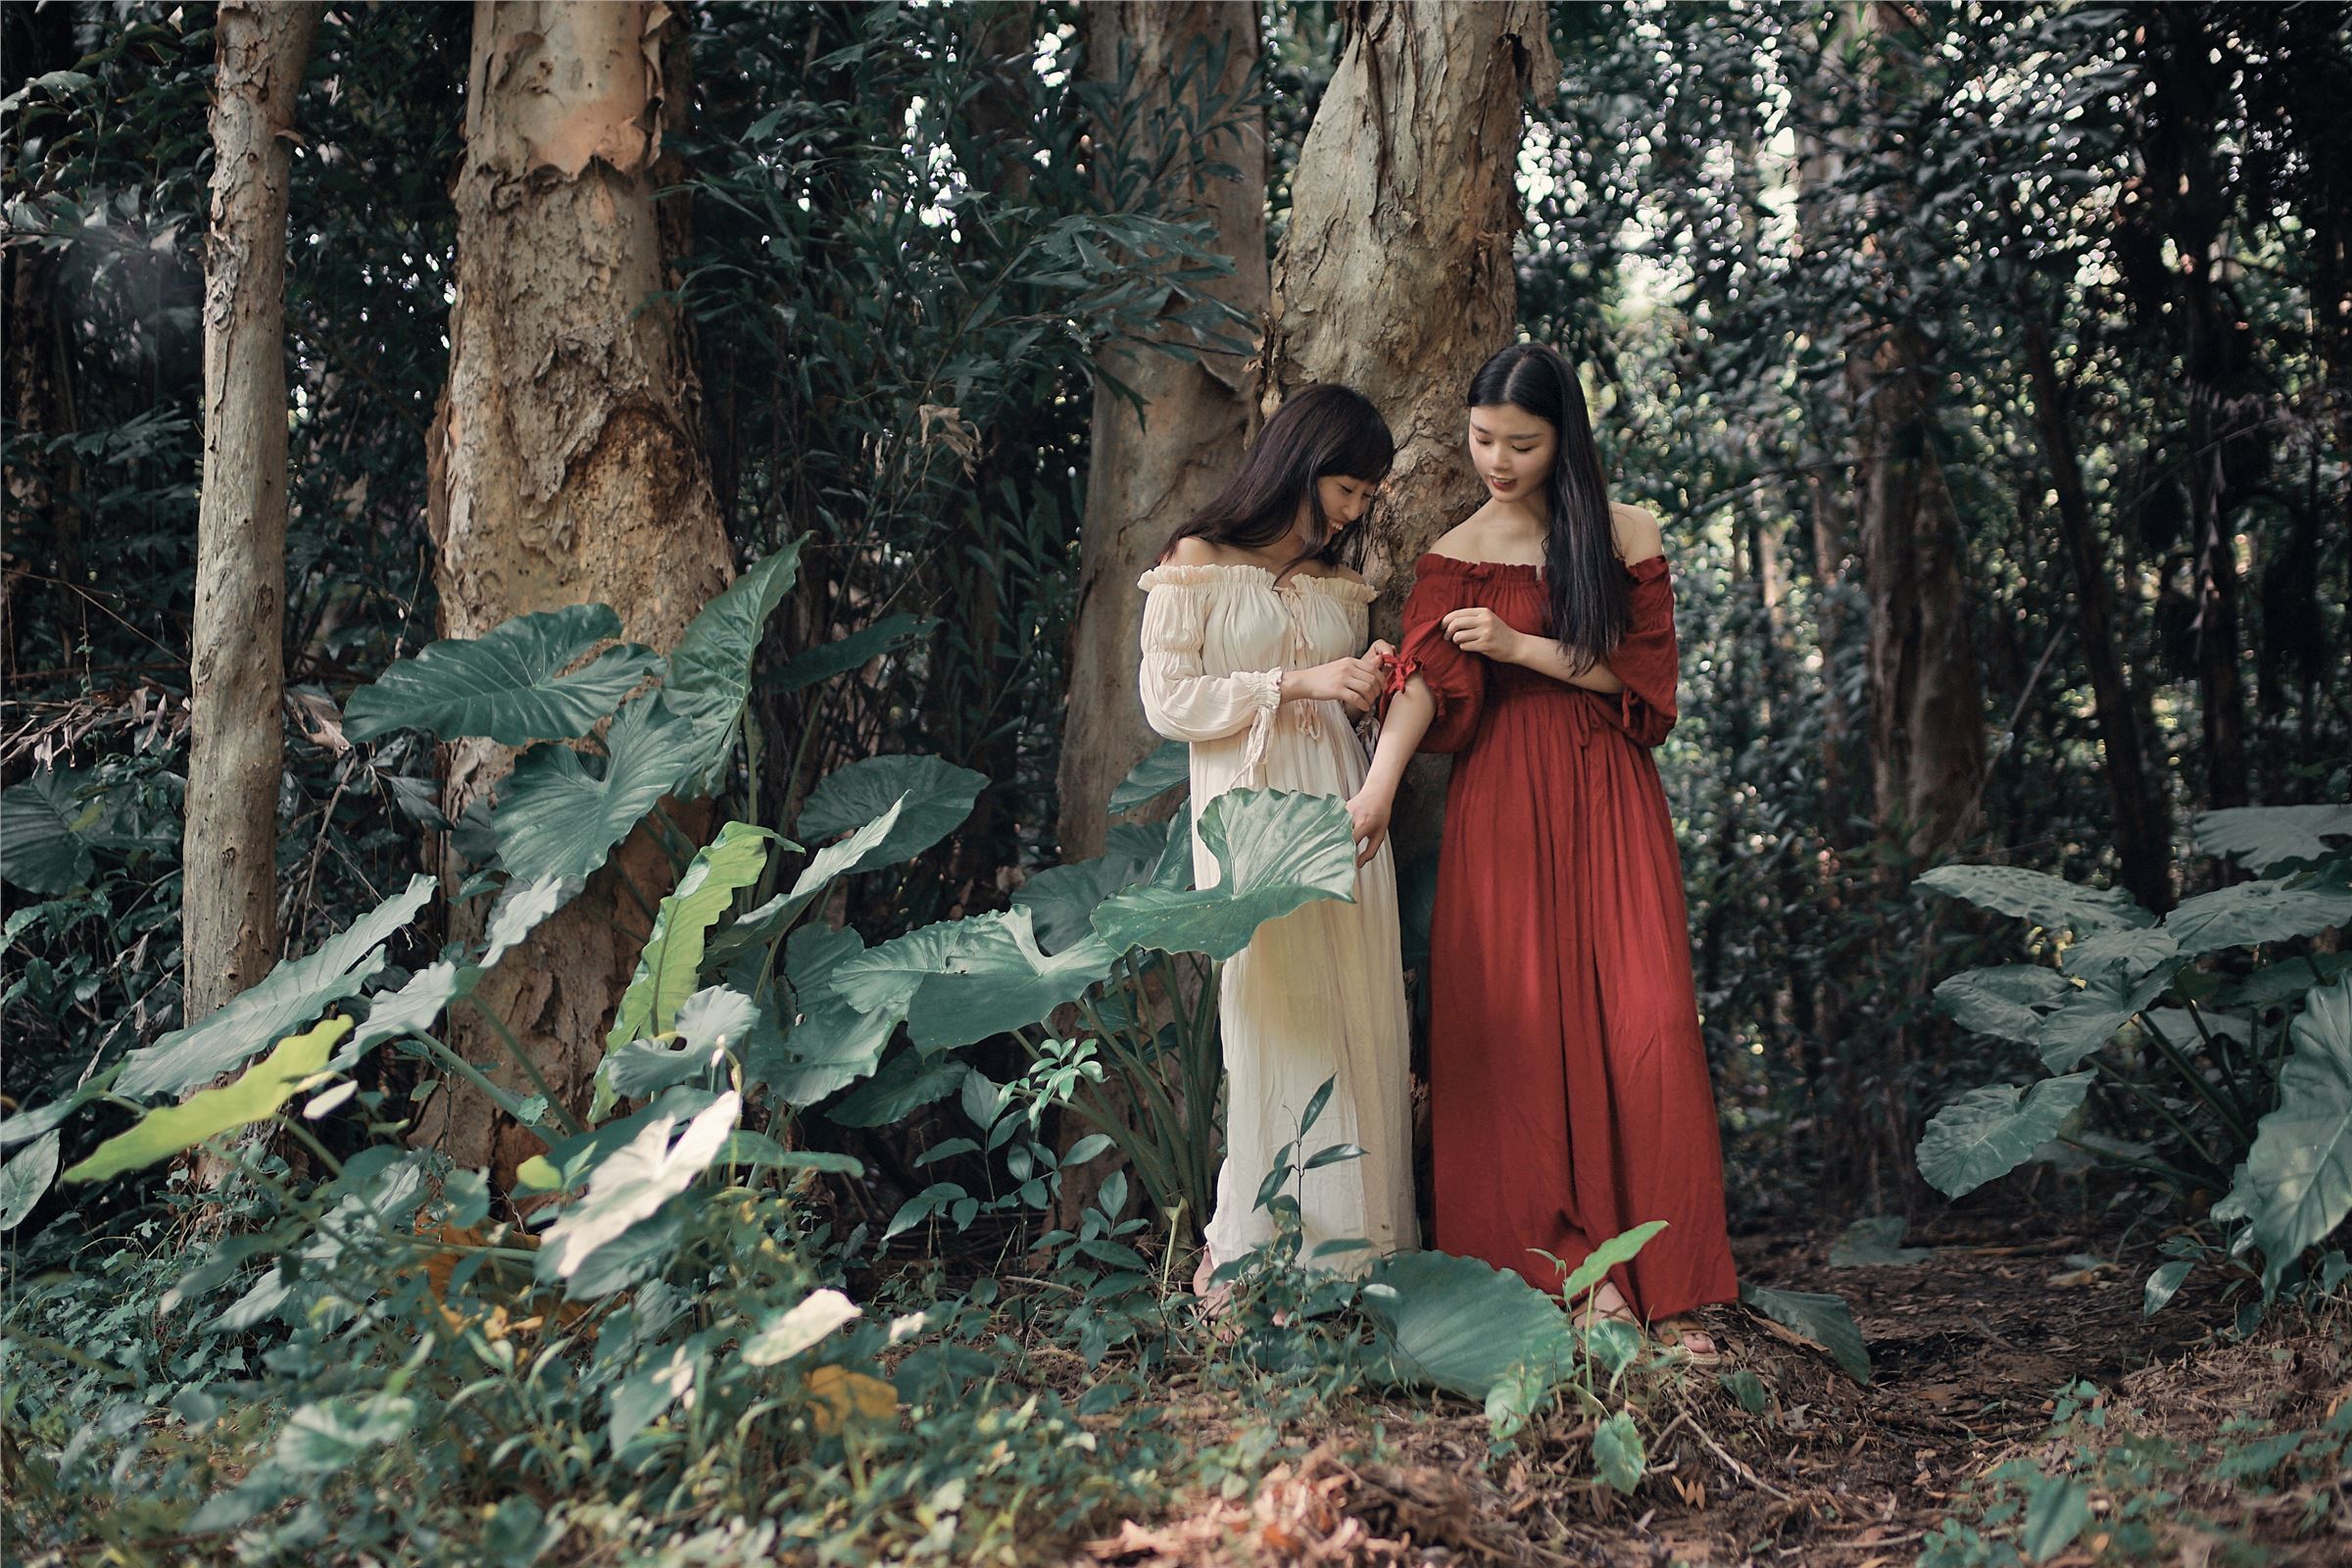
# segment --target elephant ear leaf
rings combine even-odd
[[[806,842],[821,843],[872,820],[895,802],[901,803],[893,830],[873,853],[869,864],[906,859],[934,846],[964,821],[988,779],[983,774],[920,754],[876,757],[844,766],[825,776],[805,804],[795,829]]]
[[[2153,924],[2154,917],[2122,889],[2089,889],[2057,877],[2018,867],[1980,865],[1942,865],[1918,877],[1916,885],[2051,929],[2070,928],[2084,936]]]
[[[409,886],[304,957],[281,962],[254,986],[191,1027],[175,1031],[126,1056],[115,1091],[133,1097],[182,1094],[228,1072],[276,1041],[318,1018],[332,1004],[357,996],[383,964],[382,945],[412,921],[435,890],[434,878],[419,873]]]
[[[687,797],[712,793],[732,754],[742,713],[752,690],[752,670],[766,624],[797,579],[799,540],[760,560],[705,606],[684,630],[669,662],[669,671],[661,699],[665,710],[680,723],[674,785]]]
[[[1513,1272],[1497,1270],[1481,1260],[1429,1251],[1396,1253],[1375,1265],[1363,1293],[1363,1308],[1379,1327],[1392,1368],[1401,1382],[1435,1387],[1479,1401],[1514,1372],[1531,1372],[1540,1380],[1566,1370],[1573,1352],[1568,1319],[1555,1300]]]
[[[2293,1049],[2280,1074],[2278,1106],[2262,1119],[2233,1199],[2244,1203],[2253,1216],[2252,1242],[2263,1252],[2265,1290],[2275,1289],[2280,1275],[2304,1250],[2328,1238],[2352,1212],[2352,980],[2342,980],[2313,992],[2291,1030]]]
[[[1150,803],[1190,778],[1190,747],[1184,743],[1171,741],[1162,745],[1140,760],[1115,789],[1108,800],[1108,811],[1114,815],[1126,813]]]
[[[599,643],[619,637],[622,625],[611,607],[592,603],[513,617],[478,639],[447,639],[430,644],[416,656],[395,662],[376,681],[354,692],[344,710],[344,734],[353,741],[369,741],[399,728],[419,728],[442,738],[480,737],[511,746],[587,736],[643,680],[662,667],[654,651],[630,643],[607,649],[578,671],[563,673]]]
[[[99,801],[76,803],[76,774],[46,766],[35,772],[27,782],[0,792],[0,871],[7,881],[35,894],[63,894],[89,881],[95,864],[86,834],[103,812]]]
[[[2213,855],[2230,858],[2261,874],[2269,874],[2274,868],[2325,859],[2343,846],[2331,847],[2327,840],[2352,838],[2352,803],[2304,806],[2232,808],[2204,812],[2195,819],[2195,833],[2200,846]]]
[[[1200,814],[1200,839],[1220,867],[1214,886],[1189,891],[1154,881],[1105,900],[1094,915],[1095,932],[1116,951],[1145,948],[1229,958],[1246,947],[1259,926],[1319,899],[1354,900],[1355,871],[1351,825],[1345,808],[1332,797],[1308,793],[1236,790],[1212,800]],[[1171,850],[1190,843],[1171,838]]]
[[[1964,1196],[2031,1159],[2083,1102],[2092,1074],[2083,1072],[2039,1081],[2024,1094],[2014,1085],[1993,1085],[1973,1090],[1944,1106],[1932,1121],[1916,1150],[1921,1173],[1932,1186],[1953,1198]]]
[[[490,817],[501,864],[514,881],[527,884],[547,877],[584,879],[600,869],[610,853],[672,787],[678,776],[677,758],[687,727],[653,701],[641,698],[626,705],[607,731],[601,773],[590,771],[590,760],[568,746],[544,744],[524,755],[500,789],[500,802]]]
[[[90,1182],[155,1163],[220,1134],[275,1114],[306,1081],[323,1070],[333,1046],[353,1027],[349,1019],[333,1018],[301,1035],[281,1040],[272,1052],[232,1084],[200,1092],[181,1103],[151,1110],[133,1127],[106,1141],[87,1158],[65,1172],[66,1181]]]

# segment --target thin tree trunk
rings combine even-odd
[[[1206,504],[1238,465],[1252,419],[1250,366],[1233,354],[1202,354],[1196,364],[1139,347],[1113,372],[1144,400],[1141,412],[1107,384],[1096,386],[1078,592],[1067,664],[1073,675],[1057,779],[1061,856],[1070,860],[1102,853],[1107,828],[1106,799],[1124,774],[1158,744],[1144,721],[1137,691],[1142,596],[1133,587],[1175,527]],[[1224,68],[1212,82],[1200,73],[1192,80],[1222,95],[1246,91],[1258,56],[1256,6],[1207,0],[1091,0],[1085,10],[1087,73],[1096,81],[1116,81],[1124,65],[1133,69],[1130,96],[1145,126],[1177,121],[1176,73],[1200,51],[1221,51]],[[1189,199],[1214,223],[1220,250],[1234,260],[1234,273],[1203,289],[1255,320],[1263,320],[1270,302],[1265,220],[1266,142],[1261,113],[1251,112],[1213,151],[1237,172],[1233,180],[1194,173]]]
[[[2036,302],[2023,303],[2024,335],[2036,429],[2055,491],[2062,538],[2075,587],[2077,637],[2091,680],[2094,711],[2102,746],[2125,885],[2145,907],[2160,913],[2171,908],[2169,806],[2157,776],[2151,773],[2114,625],[2112,587],[2075,445],[2069,391],[2056,367],[2046,326]]]
[[[1870,604],[1868,665],[1875,817],[1882,841],[1899,843],[1916,862],[1939,858],[1955,851],[1974,831],[1984,754],[1983,703],[1975,654],[1959,522],[1938,457],[1933,393],[1936,376],[1925,336],[1905,319],[1878,320],[1847,361],[1847,382],[1856,423],[1856,518]],[[1913,24],[1900,7],[1881,2],[1868,7],[1881,100],[1897,97],[1907,88]],[[1897,141],[1883,135],[1881,159],[1895,164],[1883,189],[1908,191],[1913,177]],[[1898,208],[1876,224],[1881,250],[1900,256],[1903,214]]]
[[[1343,382],[1373,400],[1398,436],[1396,462],[1369,527],[1365,571],[1383,593],[1375,611],[1375,634],[1395,637],[1417,556],[1475,504],[1475,487],[1464,459],[1463,389],[1481,362],[1517,337],[1513,244],[1521,216],[1514,179],[1526,95],[1534,84],[1551,89],[1558,76],[1544,7],[1523,0],[1482,5],[1416,5],[1397,0],[1360,0],[1338,8],[1349,30],[1345,50],[1303,144],[1293,181],[1293,209],[1274,272],[1274,318],[1263,357],[1266,406],[1310,383]],[[1405,859],[1435,851],[1439,835],[1441,763],[1423,762],[1411,768],[1396,817],[1396,853]]]
[[[283,293],[294,105],[320,13],[316,4],[224,0],[217,19],[217,73],[211,124],[215,151],[204,314],[204,446],[191,651],[191,738],[183,850],[184,1021],[195,1022],[257,982],[276,959],[276,818],[282,752],[282,648],[287,513],[287,430]]]
[[[443,636],[477,637],[514,614],[598,600],[615,608],[627,638],[664,650],[730,574],[730,552],[699,443],[698,393],[678,311],[651,297],[670,285],[655,195],[663,183],[662,130],[683,102],[684,46],[663,4],[551,0],[476,0],[465,153],[454,190],[459,223],[451,370],[428,441],[428,500]],[[558,1094],[580,1103],[648,923],[641,906],[667,891],[672,869],[653,837],[642,829],[623,843],[586,891],[485,980],[477,999],[503,1019]],[[416,1134],[466,1165],[488,1163],[503,1181],[540,1141],[502,1119],[484,1097],[448,1087],[429,1103]],[[511,749],[468,740],[447,748],[445,808],[453,818],[493,789],[514,760]],[[497,1032],[469,1013],[453,1019],[449,1044],[507,1083],[519,1083]],[[700,834],[708,811],[664,803],[687,833]],[[468,905],[452,923],[469,936],[484,914],[485,899]],[[466,869],[451,854],[444,871],[454,883]]]

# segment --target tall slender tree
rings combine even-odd
[[[444,636],[477,637],[513,614],[597,600],[615,607],[628,638],[664,650],[730,574],[731,556],[699,439],[698,394],[679,313],[666,299],[665,231],[655,194],[664,186],[663,131],[685,104],[678,16],[663,4],[579,0],[478,0],[474,13],[465,154],[455,184],[459,245],[449,376],[428,440],[430,524]],[[486,980],[480,993],[560,1096],[582,1097],[600,1054],[602,1035],[646,933],[649,902],[666,888],[671,871],[660,847],[643,829],[620,847],[587,891]],[[466,1164],[489,1162],[505,1177],[537,1140],[501,1119],[484,1096],[455,1090],[434,1098],[417,1133]],[[454,819],[497,785],[514,763],[510,749],[467,740],[447,749],[444,808]],[[470,1025],[454,1029],[450,1044],[488,1069],[505,1058],[499,1043]],[[691,835],[704,827],[702,811],[672,805],[672,814]],[[480,921],[479,900],[458,918]]]
[[[204,443],[191,648],[191,743],[184,818],[184,1018],[193,1023],[258,981],[277,957],[276,818],[282,753],[287,436],[284,320],[285,236],[296,99],[320,14],[317,4],[224,0],[217,16],[217,73],[212,117],[214,152],[204,311]]]
[[[1077,598],[1070,644],[1071,695],[1058,770],[1060,845],[1067,859],[1099,854],[1104,845],[1107,797],[1122,775],[1154,745],[1135,694],[1142,597],[1132,587],[1174,526],[1207,503],[1234,468],[1251,423],[1253,390],[1245,355],[1210,352],[1180,358],[1138,345],[1113,372],[1141,401],[1141,408],[1109,384],[1097,385]],[[1256,5],[1206,0],[1091,0],[1086,9],[1086,71],[1096,81],[1126,82],[1132,125],[1156,141],[1176,144],[1185,118],[1200,119],[1205,99],[1236,100],[1250,93],[1258,53]],[[1269,301],[1265,205],[1266,138],[1260,112],[1225,113],[1228,129],[1207,148],[1232,171],[1228,176],[1195,165],[1184,170],[1186,203],[1214,223],[1219,249],[1233,260],[1233,273],[1202,289],[1254,320],[1263,320]]]

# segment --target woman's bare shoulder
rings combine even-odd
[[[1611,517],[1614,539],[1619,557],[1629,564],[1663,554],[1661,525],[1655,515],[1644,508],[1624,503],[1611,503]]]
[[[1211,565],[1227,564],[1226,551],[1217,543],[1199,536],[1187,536],[1176,540],[1161,564],[1180,565]]]

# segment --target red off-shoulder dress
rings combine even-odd
[[[1422,750],[1453,753],[1430,954],[1430,1055],[1436,1245],[1557,1289],[1563,1274],[1539,1249],[1575,1267],[1600,1242],[1654,1218],[1669,1226],[1611,1277],[1636,1312],[1654,1321],[1738,1296],[1726,1235],[1720,1140],[1693,991],[1681,860],[1651,751],[1676,722],[1677,648],[1667,564],[1657,557],[1631,565],[1632,629],[1607,662],[1626,690],[1605,696],[1456,649],[1439,623],[1450,610],[1485,606],[1521,633],[1546,635],[1547,602],[1540,567],[1425,556],[1419,561],[1391,692],[1421,676],[1437,705]]]

